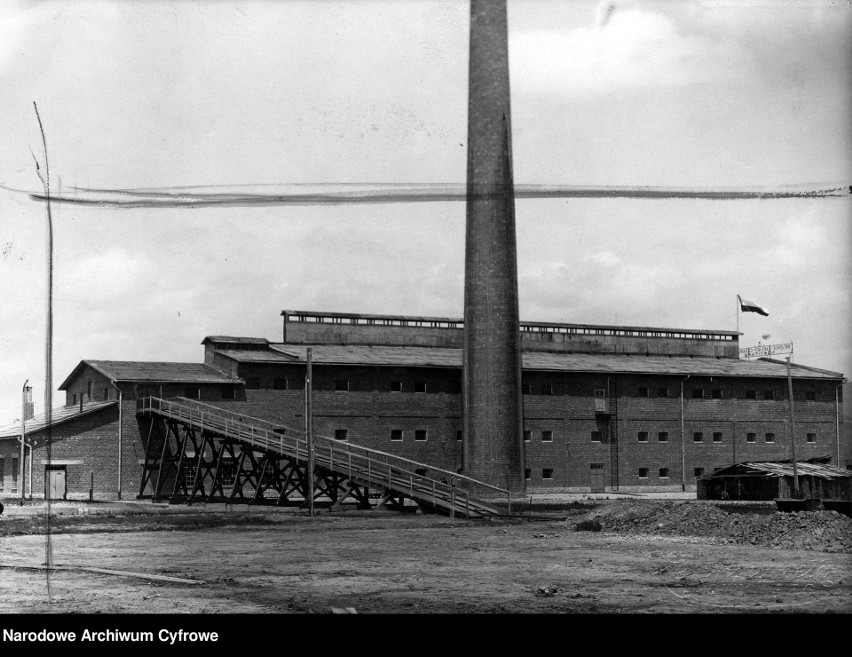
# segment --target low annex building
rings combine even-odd
[[[305,380],[307,349],[311,348],[313,371],[313,427],[317,434],[390,453],[448,471],[463,471],[462,374],[463,320],[446,318],[284,311],[282,341],[248,337],[208,336],[203,340],[204,364],[82,360],[59,387],[66,392],[66,406],[52,414],[50,464],[46,455],[44,418],[27,421],[28,442],[32,445],[33,494],[75,497],[113,498],[145,495],[141,486],[148,426],[136,418],[137,401],[146,397],[183,398],[299,432],[305,428]],[[740,360],[737,332],[575,324],[522,322],[524,450],[526,489],[536,491],[694,491],[700,478],[732,463],[779,461],[789,457],[791,439],[785,362],[768,359]],[[793,364],[796,452],[802,460],[826,454],[842,469],[852,466],[847,446],[842,445],[842,374]],[[16,493],[20,424],[0,428],[1,496]]]

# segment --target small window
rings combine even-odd
[[[722,441],[722,433],[720,432],[714,432],[713,435],[713,442],[716,443],[721,443]]]
[[[463,439],[463,430],[457,430],[456,435],[456,440],[458,441],[462,441]]]
[[[816,434],[814,433],[807,433],[807,442],[810,443],[815,443],[816,441]]]
[[[416,468],[414,473],[420,476],[424,476],[426,475],[428,470],[425,468]]]
[[[814,391],[807,391],[806,394],[806,400],[809,401],[816,401],[816,392]]]
[[[552,395],[553,393],[553,386],[550,384],[545,384],[542,386],[541,393],[543,395]]]
[[[657,397],[664,398],[668,398],[669,396],[669,389],[666,387],[661,387],[657,389]]]
[[[255,377],[246,378],[246,389],[260,389],[260,382],[259,378]]]
[[[393,392],[402,392],[403,389],[403,385],[401,381],[392,381],[390,384],[390,391]]]
[[[399,429],[393,429],[395,430],[391,430],[391,441],[402,441],[403,439],[403,430]]]
[[[696,442],[702,442],[703,440],[703,432],[694,432],[693,435],[693,441]]]
[[[645,397],[645,398],[649,397],[649,389],[646,387],[639,387],[638,390],[638,397]]]
[[[103,397],[103,399],[104,401],[109,400],[109,388],[104,388]]]
[[[713,389],[711,394],[713,399],[721,399],[723,398],[722,389]]]
[[[745,398],[749,400],[756,400],[757,398],[757,391],[753,389],[747,389],[745,392]]]
[[[287,390],[287,378],[273,378],[273,390]]]
[[[694,476],[696,479],[702,477],[704,474],[704,468],[700,467],[696,467],[695,469],[694,467]]]
[[[756,433],[747,433],[746,435],[746,439],[747,443],[755,443],[756,441]]]
[[[426,441],[427,439],[427,431],[422,429],[420,429],[415,431],[415,441]]]
[[[92,399],[92,382],[90,381],[88,382],[87,383],[87,396],[90,402]]]
[[[648,432],[642,431],[643,432],[638,432],[637,436],[638,442],[648,442]]]
[[[529,384],[522,384],[522,394],[527,395],[532,393],[532,386]]]
[[[346,441],[348,436],[348,429],[335,429],[335,440],[342,441]]]
[[[349,391],[349,380],[335,380],[335,391]]]
[[[638,474],[639,478],[647,478],[648,476],[648,468],[639,468],[638,470]]]
[[[658,442],[668,442],[668,432],[659,432],[658,435]]]
[[[553,477],[553,469],[551,468],[544,468],[542,471],[542,478],[545,479],[552,479]]]
[[[766,433],[765,436],[765,442],[768,443],[774,443],[775,441],[775,434],[773,433]]]
[[[426,391],[426,383],[424,382],[415,382],[414,387],[414,391],[418,393],[425,393]]]
[[[531,469],[525,469],[524,472],[525,478],[526,480],[530,480],[531,476]]]
[[[184,390],[184,397],[191,399],[199,399],[200,395],[200,388],[192,386],[187,386]]]
[[[591,442],[601,442],[601,432],[599,431],[592,431],[591,434]]]
[[[76,405],[77,403],[77,395],[75,392],[72,396],[72,405]]]
[[[548,430],[546,430],[541,432],[541,436],[542,442],[552,442],[553,438],[553,432]]]
[[[531,431],[529,430],[524,430],[523,433],[523,438],[524,442],[530,442],[531,440]]]
[[[667,468],[660,468],[659,471],[659,477],[662,478],[668,478],[669,474],[669,469]]]
[[[235,399],[235,387],[227,385],[221,388],[221,399],[226,400],[231,400]]]
[[[764,400],[774,400],[774,390],[770,389],[766,389],[765,391],[764,389]]]
[[[693,391],[692,397],[695,399],[703,399],[704,395],[704,392],[702,388],[694,388]]]

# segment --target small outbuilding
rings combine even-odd
[[[777,498],[793,498],[794,473],[792,460],[736,463],[722,468],[699,479],[697,483],[697,499],[720,500],[773,500]],[[828,464],[829,457],[817,457],[796,463],[800,495],[806,498],[852,500],[852,472]]]

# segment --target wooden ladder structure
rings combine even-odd
[[[286,505],[291,504],[305,505],[307,498],[308,443],[304,432],[184,398],[168,399],[147,397],[137,400],[137,417],[149,419],[142,478],[138,497],[177,502],[213,502]],[[503,515],[505,511],[471,496],[471,490],[506,497],[511,508],[509,491],[448,471],[383,452],[322,436],[314,436],[314,500],[335,510],[348,501],[362,508],[392,507],[402,509],[405,505],[470,518]]]

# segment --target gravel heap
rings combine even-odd
[[[726,543],[755,545],[767,547],[794,548],[830,552],[852,553],[852,519],[834,511],[752,513],[729,513],[712,504],[680,501],[643,505],[619,510],[615,505],[592,517],[601,523],[604,532],[635,534],[651,534],[714,537]]]

